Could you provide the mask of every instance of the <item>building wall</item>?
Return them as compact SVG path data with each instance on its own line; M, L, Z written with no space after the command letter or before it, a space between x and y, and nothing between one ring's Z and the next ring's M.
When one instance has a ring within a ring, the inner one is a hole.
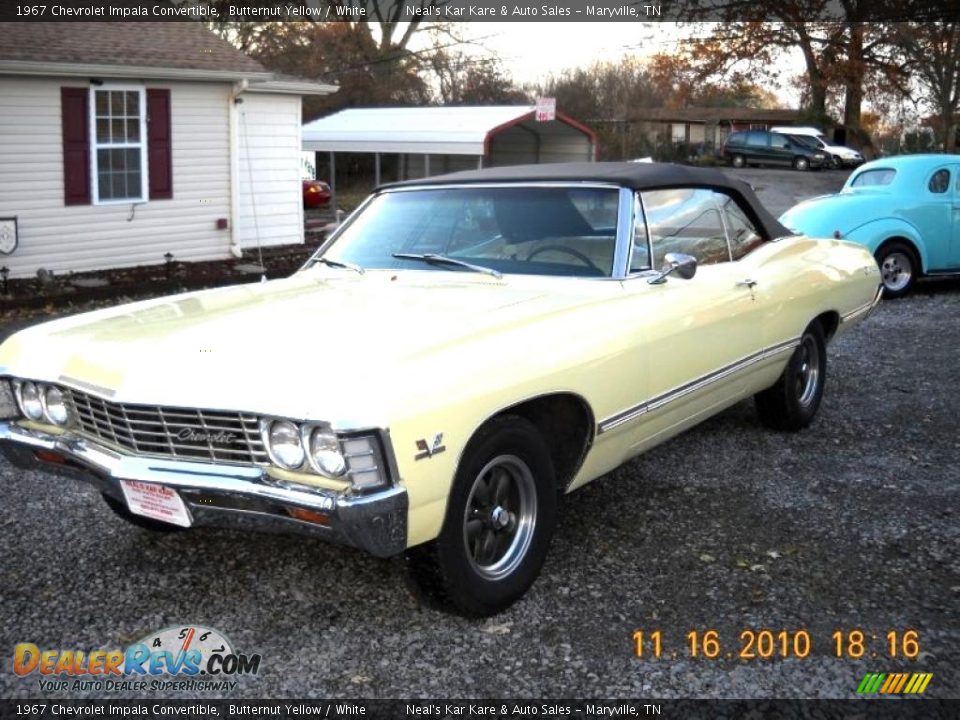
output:
M217 219L230 217L229 114L231 85L218 83L150 82L145 86L171 89L173 199L136 204L64 206L63 165L60 88L86 86L82 79L0 77L0 217L17 216L19 247L9 256L0 255L0 264L11 268L10 277L28 277L43 267L58 274L165 262L163 256L170 251L178 261L198 261L229 257L230 230L217 230Z
M300 96L259 93L244 93L236 111L236 131L239 150L238 175L239 196L238 239L241 248L248 249L264 246L303 243L303 225L301 151L301 100Z
M521 126L513 126L497 132L491 140L488 161L489 166L500 166L533 163L567 162L588 161L593 159L591 142L587 136L575 130L561 133L547 132L536 134Z

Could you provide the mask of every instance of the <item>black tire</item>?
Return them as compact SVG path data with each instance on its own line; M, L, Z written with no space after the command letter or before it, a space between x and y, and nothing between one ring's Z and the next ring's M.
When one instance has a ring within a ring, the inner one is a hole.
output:
M731 159L731 163L732 167L737 168L741 168L745 167L746 163L744 156L739 154L734 154Z
M795 432L808 426L815 417L822 399L826 378L826 344L822 327L818 322L814 322L804 331L799 345L795 350L781 376L773 386L755 395L755 403L761 423L775 430Z
M138 515L131 512L124 503L104 493L102 495L105 502L115 514L131 524L150 531L165 533L182 531L186 529L180 526L156 520Z
M899 241L891 241L880 247L874 256L881 271L881 277L884 288L884 297L890 299L902 297L910 292L916 281L920 266L915 251L907 243Z
M809 170L810 166L809 160L805 157L799 156L794 159L793 164L793 168L799 171L804 171Z
M507 608L525 594L536 578L543 564L556 523L557 497L554 468L546 442L533 424L519 416L505 416L488 422L468 444L455 476L442 529L436 540L407 551L414 584L431 601L443 609L472 617L490 616Z

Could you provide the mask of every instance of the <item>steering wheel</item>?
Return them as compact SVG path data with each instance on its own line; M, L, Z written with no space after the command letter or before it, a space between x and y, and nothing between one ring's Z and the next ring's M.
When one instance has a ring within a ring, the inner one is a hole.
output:
M536 256L542 253L551 251L565 253L574 257L582 262L589 267L601 273L603 272L591 259L581 252L575 249L559 245L554 244L550 245L545 245L538 248L533 251L527 256L526 261L530 261Z

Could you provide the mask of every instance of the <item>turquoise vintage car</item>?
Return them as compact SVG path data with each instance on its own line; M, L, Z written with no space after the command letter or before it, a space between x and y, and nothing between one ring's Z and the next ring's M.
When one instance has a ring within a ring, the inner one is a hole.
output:
M960 275L960 178L960 155L929 154L885 158L866 163L852 173L839 193L815 198L799 203L780 217L781 223L793 230L811 237L836 237L862 244L873 253L881 270L885 296L892 298L906 295L919 276Z

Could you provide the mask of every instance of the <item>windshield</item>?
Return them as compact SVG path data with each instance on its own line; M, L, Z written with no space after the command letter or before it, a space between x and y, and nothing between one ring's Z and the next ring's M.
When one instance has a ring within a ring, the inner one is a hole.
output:
M375 197L322 254L325 259L366 269L413 269L427 271L476 272L480 267L506 274L554 275L592 277L610 276L613 268L619 196L617 187L553 187L518 185L514 187L454 187L388 191Z

